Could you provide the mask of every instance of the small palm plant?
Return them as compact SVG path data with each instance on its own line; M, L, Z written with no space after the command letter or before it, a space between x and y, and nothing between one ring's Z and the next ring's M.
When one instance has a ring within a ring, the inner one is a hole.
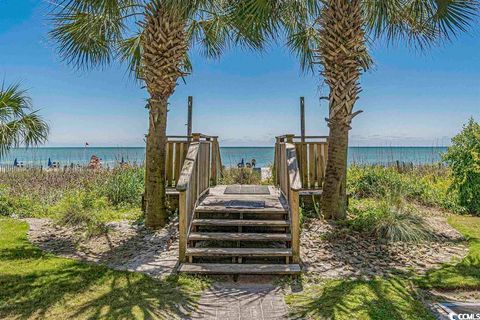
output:
M379 40L390 42L401 42L421 50L452 39L460 32L465 32L474 22L479 12L479 0L291 0L272 2L261 0L249 0L250 6L257 17L250 17L251 20L266 20L259 26L268 34L276 36L277 30L274 26L282 25L286 33L288 46L298 55L304 68L314 70L317 65L321 65L320 74L328 88L329 116L326 120L329 128L328 160L321 204L322 213L328 218L340 219L345 217L347 204L346 185L348 138L353 118L361 112L353 109L360 96L361 89L360 76L373 64L368 49L369 45ZM303 10L294 7L299 3L303 3Z
M48 124L37 113L33 108L31 100L26 90L22 90L19 83L6 86L4 83L0 88L0 156L4 156L11 148L19 147L23 145L27 147L31 146L35 146L46 142L48 136L49 130Z
M128 63L133 74L144 83L149 94L147 107L149 111L149 127L146 143L146 169L145 186L146 208L146 226L153 228L165 226L167 218L165 199L165 170L167 111L168 100L177 86L177 81L192 71L188 53L194 47L198 47L203 54L209 57L219 57L231 42L240 42L252 47L258 47L258 42L245 37L246 29L235 28L235 24L238 20L233 15L232 5L237 1L213 0L74 0L58 0L54 9L52 37L58 42L60 55L70 64L80 68L85 67L89 68L102 66L116 59Z

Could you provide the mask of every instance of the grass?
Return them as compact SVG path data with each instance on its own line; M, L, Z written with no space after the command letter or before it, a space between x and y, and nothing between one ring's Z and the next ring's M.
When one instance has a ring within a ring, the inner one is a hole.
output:
M397 241L410 242L422 242L428 240L432 237L426 225L423 217L412 207L407 204L401 199L390 199L387 197L381 200L373 199L364 199L360 200L354 199L349 203L350 219L343 221L350 229L372 235L378 239L382 239L393 242Z
M252 168L225 168L222 172L222 176L218 184L223 184L227 185L234 184L262 184L261 173L257 172Z
M391 278L387 280L379 279L368 281L355 280L351 281L334 280L307 285L303 292L288 295L285 300L290 307L294 318L309 319L327 319L344 320L357 319L399 320L414 319L423 320L434 319L423 305L417 299L416 293L407 280L396 278Z
M77 262L70 259L60 258L43 252L29 243L26 236L28 227L26 223L8 218L0 219L0 319L146 319L170 319L184 316L194 309L200 293L207 286L203 279L188 277L170 277L164 280L156 280L142 274L116 271L100 266Z
M448 221L451 225L469 239L469 254L462 261L445 265L439 269L428 272L426 276L417 279L419 285L424 288L429 289L434 288L444 290L454 290L459 289L476 290L480 290L480 217L462 216L451 216Z

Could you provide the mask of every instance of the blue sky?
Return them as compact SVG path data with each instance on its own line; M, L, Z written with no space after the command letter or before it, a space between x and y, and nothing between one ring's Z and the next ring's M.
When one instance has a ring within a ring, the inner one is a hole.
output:
M48 146L81 146L87 141L94 146L143 146L143 135L147 130L147 114L145 107L146 92L126 74L124 66L115 64L103 70L91 71L75 71L60 60L55 50L55 46L47 37L49 26L46 16L46 0L0 0L0 77L8 83L21 81L24 87L29 89L35 105L49 122L52 129ZM380 43L371 48L376 66L362 78L363 91L357 107L365 111L354 120L351 135L351 146L446 145L471 115L480 121L480 35L478 24L473 31L460 37L448 45L433 49L426 53L415 52L402 46L388 47ZM327 114L325 101L320 102L318 97L329 93L321 84L319 75L303 75L296 60L282 46L272 46L264 53L255 53L240 49L232 49L219 60L208 60L193 53L194 73L186 79L186 84L181 82L172 98L168 121L168 133L177 135L185 132L187 96L194 95L194 131L220 136L222 146L271 146L275 135L299 132L299 96L305 96L307 114L306 127L308 135L328 134L324 119Z

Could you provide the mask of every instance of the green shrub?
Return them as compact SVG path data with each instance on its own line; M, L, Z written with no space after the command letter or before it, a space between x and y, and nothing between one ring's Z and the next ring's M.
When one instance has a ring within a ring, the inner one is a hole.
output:
M384 239L388 241L420 242L430 238L430 234L427 229L423 218L415 212L413 208L405 205L400 198L389 198L391 199L380 201L371 199L360 201L355 201L350 205L353 218L346 223L354 230L370 234L379 239Z
M45 207L41 203L37 201L32 197L28 197L23 195L15 197L11 196L9 188L4 186L0 186L0 216L10 216L15 215L19 217L35 217L44 216L45 212Z
M53 211L57 218L56 221L61 225L85 228L87 236L98 234L106 230L104 222L102 219L102 211L108 207L108 200L104 197L100 197L92 192L80 191L75 191L65 195L62 200L50 209Z
M384 197L393 192L400 193L404 193L405 185L401 175L392 168L388 168L377 166L350 166L348 173L348 186L347 186L349 193L354 195L359 198Z
M6 187L2 186L0 186L0 215L3 216L9 216L13 214L14 212L14 208L13 208L8 196L8 191Z
M444 155L443 160L449 164L453 174L453 179L452 190L455 190L458 194L460 204L466 208L471 213L480 214L480 125L471 118L467 124L463 128L462 132L452 139L452 145Z
M460 214L466 210L460 205L457 191L450 188L453 181L450 168L439 165L426 165L416 167L411 171L400 173L393 167L371 166L353 166L349 168L347 184L348 192L356 199L371 198L381 199L393 195L428 206L437 206Z
M227 168L222 171L222 177L220 180L220 184L261 184L262 182L261 178L261 174L251 168Z
M141 202L141 195L144 190L144 173L143 168L119 168L113 170L112 174L108 176L107 180L99 187L101 188L100 193L106 197L112 205L116 206L125 205L133 205L140 206Z

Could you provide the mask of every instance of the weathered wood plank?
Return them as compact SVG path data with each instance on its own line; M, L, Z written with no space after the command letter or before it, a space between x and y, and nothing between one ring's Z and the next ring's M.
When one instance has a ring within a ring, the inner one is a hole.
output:
M265 257L288 256L292 256L292 250L288 248L188 248L186 255L189 256L232 256L255 257Z
M182 263L179 268L179 272L195 274L297 274L301 272L301 267L297 264L287 264L283 265L279 264L228 264L190 263Z
M172 179L173 181L173 167L174 147L174 143L167 143L167 160L166 173L166 177L167 185L169 186L173 186Z
M175 182L179 182L178 181L181 171L183 164L183 162L181 162L181 155L180 157L181 149L181 143L175 143L175 157L174 174L174 178Z
M292 255L292 259L294 263L298 263L300 260L300 228L299 205L299 196L298 191L291 190L289 197L290 206L291 226L291 239Z
M295 145L288 143L286 145L286 154L287 168L290 184L290 188L294 190L300 190L302 187L302 185L300 177L300 171L298 167L298 164Z
M206 240L220 240L245 241L291 241L291 234L277 233L238 233L208 232L194 232L189 235L188 239L193 241Z
M186 190L191 178L198 152L199 144L197 143L191 143L185 160L180 175L179 180L176 187L178 191L182 191Z
M263 226L282 227L286 227L290 225L289 221L281 220L251 220L229 219L196 219L192 221L194 225L203 226Z
M315 164L315 144L309 142L308 146L309 150L308 149L309 159L308 163L309 171L309 188L315 188L316 179Z

